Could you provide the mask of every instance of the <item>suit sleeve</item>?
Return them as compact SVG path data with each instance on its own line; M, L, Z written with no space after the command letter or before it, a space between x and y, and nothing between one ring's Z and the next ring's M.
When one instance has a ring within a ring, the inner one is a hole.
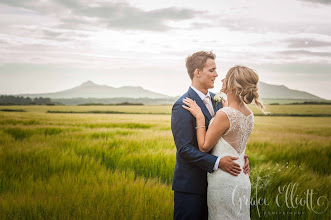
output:
M193 143L196 143L194 115L193 117L190 112L184 109L180 103L175 103L172 109L171 126L177 151L180 157L186 161L193 164L210 173L212 173L217 157L213 155L206 153L200 151Z

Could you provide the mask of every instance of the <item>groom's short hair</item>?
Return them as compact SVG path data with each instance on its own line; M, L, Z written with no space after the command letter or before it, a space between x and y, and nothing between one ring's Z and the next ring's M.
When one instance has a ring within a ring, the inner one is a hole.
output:
M215 60L216 56L212 51L208 52L204 51L200 51L191 55L186 58L186 65L187 71L191 80L193 80L194 72L197 69L202 70L204 67L206 63L207 59L210 59L208 58Z

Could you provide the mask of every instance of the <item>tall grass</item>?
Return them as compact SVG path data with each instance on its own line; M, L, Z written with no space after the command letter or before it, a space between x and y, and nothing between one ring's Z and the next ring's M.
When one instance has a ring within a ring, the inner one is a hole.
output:
M70 112L79 114L80 113L112 113L122 113L129 114L127 113L142 114L158 114L162 115L166 114L170 115L171 113L172 106L170 105L157 106L153 105L149 106L37 106L33 105L31 106L3 106L0 110L3 109L13 111L22 111L38 113L52 112L55 113L70 113ZM285 115L289 114L304 115L331 115L331 109L330 105L266 105L266 111L267 111L273 114L281 114ZM253 104L249 106L255 114L261 114L260 110ZM15 112L11 113L15 115Z
M171 184L175 160L175 147L170 129L170 115L86 114L47 114L44 106L39 106L41 109L27 107L27 112L0 112L0 219L172 219L173 195ZM331 184L330 166L331 150L331 118L289 117L255 117L255 127L245 152L249 155L251 167L252 197L251 215L252 219L331 219L329 204L318 206L315 199L323 196L330 200ZM304 198L308 190L314 190L314 211L308 205L299 205L297 207L277 206L276 201L277 194L284 204L284 194L280 194L279 190L297 182L296 198ZM258 199L266 199L269 205L253 203ZM86 106L79 106L68 109L77 111ZM140 111L149 111L148 107L143 108L139 105ZM325 207L329 208L321 214L315 212L322 212Z

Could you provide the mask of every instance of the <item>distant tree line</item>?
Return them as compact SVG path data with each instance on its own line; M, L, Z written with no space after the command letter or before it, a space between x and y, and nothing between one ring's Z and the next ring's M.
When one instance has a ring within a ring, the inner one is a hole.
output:
M306 105L331 105L331 102L329 101L306 101L302 103L296 102L287 104L290 105L303 105L301 104Z
M138 105L142 106L145 104L141 103L133 103L127 102L124 102L120 103L112 104L96 103L89 103L79 104L79 106L88 106L92 105L90 106L101 105L113 106L116 105L136 105L134 106Z
M172 105L176 100L176 98L170 99L161 99L141 98L137 98L139 99L133 98L76 98L66 99L58 98L54 98L51 100L55 103L61 103L64 105L89 105L87 104L94 105L103 105L101 104L108 105L131 105L135 104L140 105Z
M331 105L331 101L327 100L325 101L309 101L299 102L285 103L282 105ZM280 103L270 103L267 105L280 105Z
M9 95L10 96L5 95L1 95L0 98L0 105L54 105L51 100L50 98L45 98L39 97L32 99L28 97L13 96Z

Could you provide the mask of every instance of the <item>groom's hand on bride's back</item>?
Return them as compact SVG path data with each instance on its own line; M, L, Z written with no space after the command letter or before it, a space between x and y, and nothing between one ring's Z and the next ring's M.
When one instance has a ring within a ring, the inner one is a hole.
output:
M244 155L245 163L243 167L244 171L243 172L249 176L250 176L250 169L249 164L248 155Z
M222 158L221 157L219 164L219 168L226 172L230 173L231 175L238 176L240 174L241 170L240 165L234 162L234 160L240 159L238 157L226 156Z

